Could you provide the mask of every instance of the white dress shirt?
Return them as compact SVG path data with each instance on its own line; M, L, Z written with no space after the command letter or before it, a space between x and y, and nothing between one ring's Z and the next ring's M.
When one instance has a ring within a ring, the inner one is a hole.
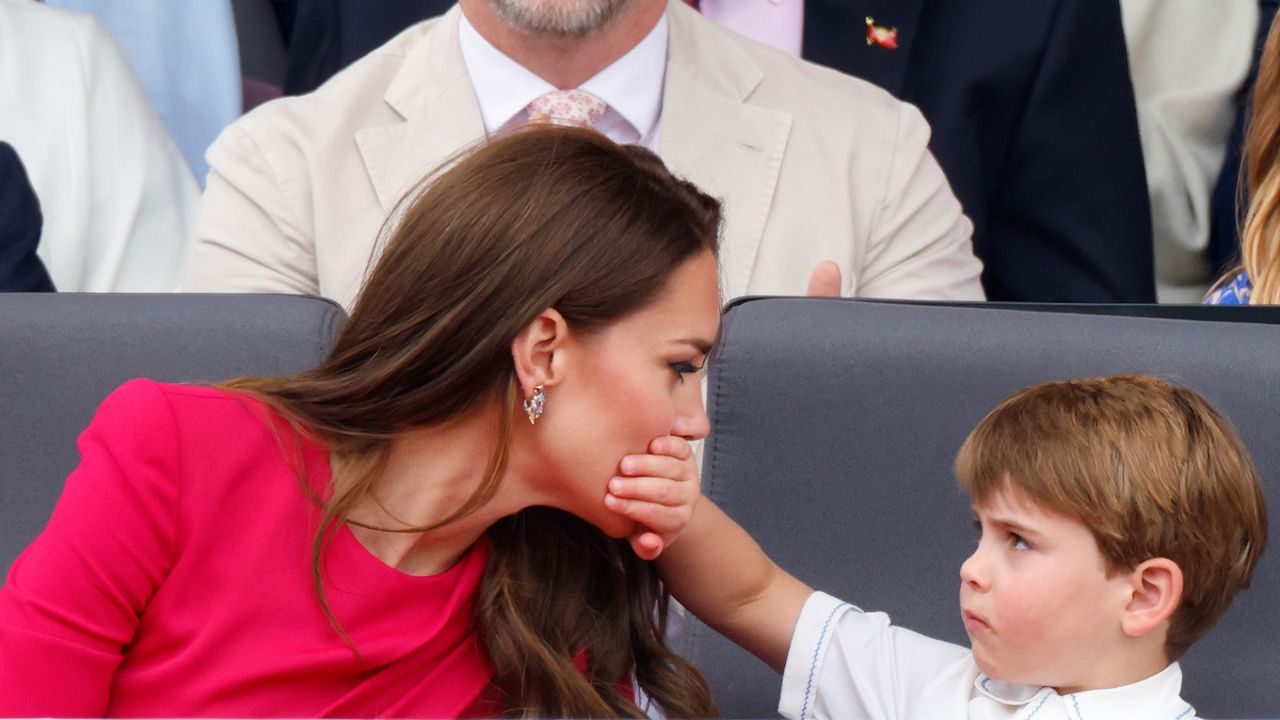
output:
M665 12L653 29L630 51L577 88L591 93L609 105L594 128L617 143L638 144L656 152L658 148L660 120L668 41L668 21ZM461 53L474 89L487 134L492 135L524 124L527 120L526 108L534 99L558 89L504 54L481 36L463 13L459 23L459 38Z
M968 649L891 625L885 613L868 613L819 591L808 598L793 636L784 673L779 713L793 720L872 718L876 720L1031 720L1130 720L1137 718L1188 720L1195 717L1193 708L1179 697L1182 673L1176 662L1148 679L1120 687L1061 695L1051 688L1004 683L981 673Z

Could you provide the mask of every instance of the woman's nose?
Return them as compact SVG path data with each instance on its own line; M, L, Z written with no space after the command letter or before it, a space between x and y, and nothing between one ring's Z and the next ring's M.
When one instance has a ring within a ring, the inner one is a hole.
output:
M703 440L710 432L710 422L703 403L701 392L692 393L693 396L678 413L672 430L672 434L690 441Z

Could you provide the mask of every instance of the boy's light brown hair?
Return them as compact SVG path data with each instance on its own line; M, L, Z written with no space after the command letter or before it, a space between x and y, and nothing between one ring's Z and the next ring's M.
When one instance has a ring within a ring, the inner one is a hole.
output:
M1172 617L1165 648L1169 662L1179 657L1220 620L1237 591L1248 586L1267 537L1266 508L1259 481L1247 450L1227 420L1198 393L1146 376L1115 377L1046 383L1019 391L992 410L964 442L956 461L957 482L977 504L1007 487L1017 488L1046 509L1080 521L1091 530L1112 574L1159 556L1176 562L1184 575L1184 587L1180 605Z

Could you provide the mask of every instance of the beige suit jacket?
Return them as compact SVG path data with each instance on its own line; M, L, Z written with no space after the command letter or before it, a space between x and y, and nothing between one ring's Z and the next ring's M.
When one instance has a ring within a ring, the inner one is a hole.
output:
M722 287L726 298L749 294L803 294L812 268L828 258L841 265L845 294L869 297L981 300L980 263L971 252L971 226L927 147L929 128L918 111L867 83L797 59L723 29L674 0L669 7L670 34L660 131L660 154L670 167L724 201L725 217L721 250ZM415 25L338 75L312 94L267 103L229 127L207 153L211 171L199 216L184 289L191 291L282 292L323 295L350 307L374 255L380 226L400 195L429 170L484 137L484 126L458 43L458 7L444 15Z

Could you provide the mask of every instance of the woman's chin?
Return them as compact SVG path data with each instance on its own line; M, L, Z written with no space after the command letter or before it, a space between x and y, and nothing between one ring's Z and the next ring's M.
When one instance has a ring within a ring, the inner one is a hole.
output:
M608 536L615 539L620 539L628 537L637 531L638 527L635 522L623 517L611 514L611 517L598 518L594 520L589 520L599 529Z

